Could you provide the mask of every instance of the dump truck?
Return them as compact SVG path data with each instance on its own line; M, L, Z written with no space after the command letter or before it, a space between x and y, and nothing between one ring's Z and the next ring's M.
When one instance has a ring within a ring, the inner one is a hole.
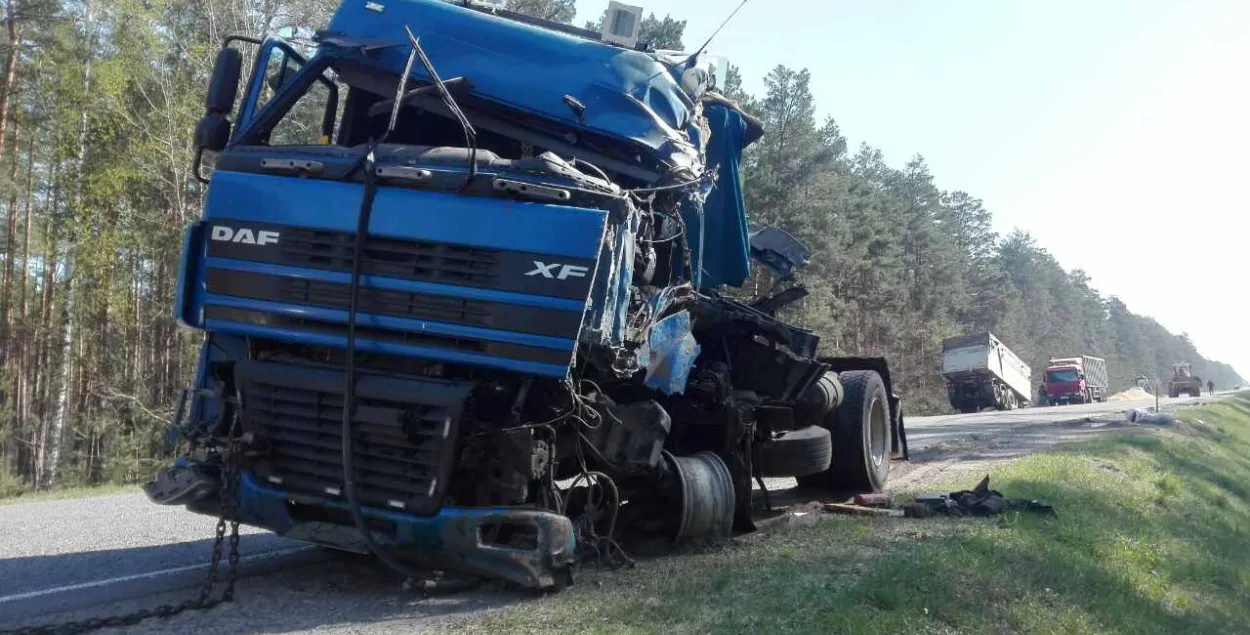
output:
M1031 368L990 332L974 334L950 338L943 341L941 372L946 381L948 398L952 408L963 413L972 413L990 407L1000 410L1011 410L1031 404Z
M1182 362L1173 364L1173 375L1168 384L1168 397L1177 398L1183 394L1192 397L1201 397L1203 388L1203 382L1200 377L1192 374L1191 364Z
M880 491L893 461L907 458L903 408L884 358L823 356L818 335L778 317L806 292L797 273L809 250L785 231L748 223L738 170L743 150L766 133L760 122L719 93L726 68L702 51L681 55L629 46L629 33L603 34L464 2L427 0L343 2L309 52L277 37L230 36L217 55L195 139L195 173L208 187L202 216L185 233L174 310L177 321L204 334L195 380L182 394L175 418L180 456L144 487L150 500L218 518L218 542L242 523L324 546L371 553L391 568L414 575L433 567L540 589L562 586L580 558L614 555L621 531L680 540L713 539L753 530L753 479L784 475L830 491ZM741 285L759 267L767 292L745 300L725 290ZM253 62L242 82L244 52ZM629 20L604 20L618 30Z
M1107 401L1109 380L1105 359L1083 355L1078 357L1053 358L1048 361L1045 377L1045 386L1049 403L1055 405L1082 404Z

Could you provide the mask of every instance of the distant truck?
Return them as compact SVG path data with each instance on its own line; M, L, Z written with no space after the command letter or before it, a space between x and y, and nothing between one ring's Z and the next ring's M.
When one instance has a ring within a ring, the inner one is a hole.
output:
M1045 376L1045 386L1049 403L1054 405L1102 402L1107 401L1109 381L1105 359L1082 355L1078 357L1060 358L1053 358L1049 360Z
M964 413L976 412L988 407L1006 411L1031 404L1031 372L1030 367L989 332L944 339L941 371L946 380L948 397L953 408Z
M1176 398L1183 394L1192 397L1201 397L1203 383L1200 377L1193 375L1190 363L1175 363L1173 367L1173 376L1168 385L1168 394L1170 398Z

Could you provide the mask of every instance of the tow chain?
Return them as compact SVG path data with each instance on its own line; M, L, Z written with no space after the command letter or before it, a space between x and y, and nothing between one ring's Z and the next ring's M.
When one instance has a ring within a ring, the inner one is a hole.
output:
M93 618L56 624L45 624L0 631L0 635L74 635L104 628L131 626L153 617L168 618L190 610L206 610L221 604L233 601L239 557L239 522L237 518L237 500L235 493L238 483L238 457L242 452L232 440L223 463L223 481L218 493L222 512L217 521L208 574L197 596L179 603L141 609L128 614ZM225 586L219 596L213 597L212 593L217 583L223 553L227 561ZM227 525L229 525L228 554L225 553L227 540Z

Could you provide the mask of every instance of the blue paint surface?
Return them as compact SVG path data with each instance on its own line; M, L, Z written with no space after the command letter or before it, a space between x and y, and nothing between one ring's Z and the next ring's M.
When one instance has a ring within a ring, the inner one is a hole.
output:
M410 357L415 359L438 360L469 365L501 369L529 375L536 375L562 379L568 375L568 364L559 365L525 361L430 347L413 346L373 340L357 337L356 350L362 352L371 352ZM244 336L267 338L284 342L335 348L346 348L346 337L222 320L206 320L205 328L210 331Z
M745 143L746 123L739 113L720 105L707 105L705 111L711 132L706 149L706 162L710 169L716 169L716 181L702 202L690 200L681 208L695 262L702 268L698 275L692 275L701 290L723 285L738 287L745 281L750 272L750 259L747 217L739 173L741 157Z
M692 325L689 313L683 310L658 321L654 326L649 338L645 351L640 355L642 359L641 363L647 370L645 383L649 387L669 395L684 393L689 374L702 349L692 335Z
M646 53L622 48L497 17L436 0L382 0L383 11L370 11L364 2L349 1L340 6L326 31L362 39L392 41L400 45L380 51L375 63L397 75L403 72L409 51L404 26L411 29L443 78L465 77L473 86L473 94L521 111L552 120L570 128L599 132L628 140L657 154L691 146L677 131L684 129L691 117L692 104L666 67ZM587 106L580 119L562 100L567 94ZM335 56L369 59L353 51L334 51ZM420 80L429 80L418 63L412 75Z
M591 259L596 258L608 213L600 210L382 186L377 189L370 225L370 235ZM214 173L205 209L206 220L231 219L315 228L354 233L363 190L359 183L294 178L283 176L220 171Z
M460 299L475 300L563 310L581 313L584 309L584 301L518 293L473 287L399 279L373 275L362 275L360 279L362 286L399 291L445 296ZM311 269L215 257L208 257L204 263L205 268L216 268L282 276L303 280L348 284L350 280L350 273L346 272Z

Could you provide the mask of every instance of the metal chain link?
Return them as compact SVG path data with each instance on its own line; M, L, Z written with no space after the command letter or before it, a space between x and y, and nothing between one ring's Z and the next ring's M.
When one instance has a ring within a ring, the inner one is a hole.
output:
M197 597L185 600L179 603L141 609L122 615L91 618L54 624L45 624L0 631L0 635L75 635L104 628L131 626L153 617L168 618L190 610L207 610L220 604L233 601L239 557L239 523L237 519L237 500L235 493L238 482L238 457L242 453L233 440L223 461L223 479L219 494L221 512L216 525L208 573ZM223 554L227 560L226 583L220 596L213 598L211 593L216 585ZM227 523L230 531L228 553L225 548Z

